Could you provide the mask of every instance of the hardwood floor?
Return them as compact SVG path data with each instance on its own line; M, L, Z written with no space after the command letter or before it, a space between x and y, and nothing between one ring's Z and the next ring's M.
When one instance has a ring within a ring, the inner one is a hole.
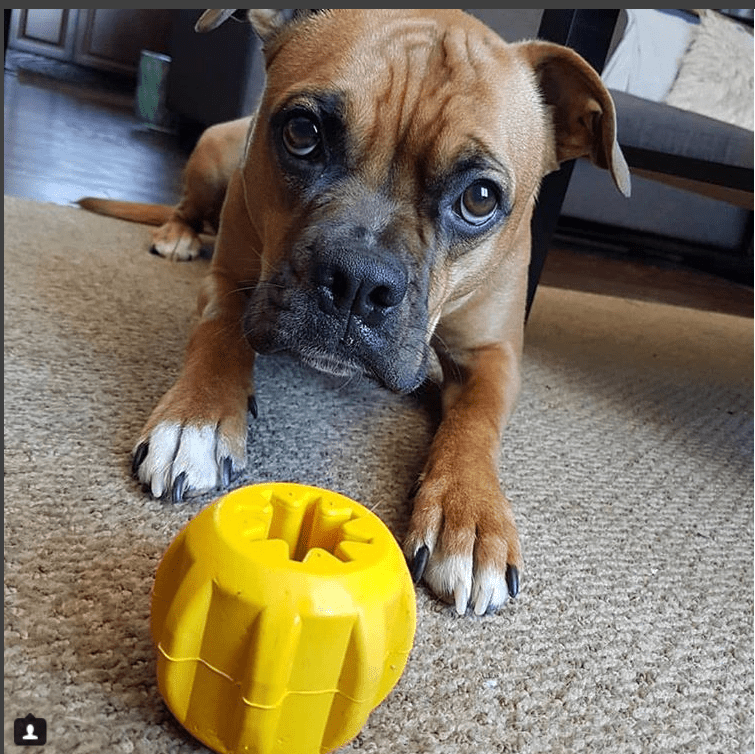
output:
M164 203L175 203L180 193L181 172L187 156L173 136L149 130L135 119L128 96L75 86L18 71L4 72L4 194L67 205L86 195ZM743 316L753 317L753 290L700 272L683 269L663 269L636 262L622 261L555 248L549 254L541 280L545 285L637 299L650 300Z
M86 195L90 195L150 202L173 203L179 197L181 174L187 155L178 148L175 137L149 130L138 122L130 110L117 98L93 95L87 90L74 91L53 81L44 86L38 78L31 80L6 72L4 78L4 190L6 194L61 204L69 204Z

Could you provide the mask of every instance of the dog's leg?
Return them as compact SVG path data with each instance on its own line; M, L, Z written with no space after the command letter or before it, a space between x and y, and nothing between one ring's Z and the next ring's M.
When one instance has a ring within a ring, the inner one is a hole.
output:
M157 497L168 497L177 502L187 493L207 491L219 486L227 487L234 475L243 469L246 460L247 410L256 413L252 373L255 355L244 334L242 322L247 300L247 292L259 274L259 255L253 252L254 233L245 220L243 195L238 170L231 181L223 211L235 217L235 222L228 222L229 230L219 236L217 251L199 297L199 320L190 337L181 373L172 388L163 396L144 428L134 450L133 467L135 476ZM252 253L240 253L248 248Z
M504 284L495 291L496 300L506 301L508 306L498 306L494 316L480 315L487 307L475 304L439 329L440 353L443 370L443 418L437 431L414 498L414 509L404 547L415 582L422 578L438 596L456 605L456 611L463 615L470 604L478 615L493 611L518 593L522 555L512 509L498 482L498 464L502 435L517 398L524 325L521 314L526 288L526 276L504 269ZM526 237L520 247L526 252Z
M185 167L182 198L167 221L153 232L151 252L161 256L178 261L193 259L199 255L201 248L200 234L207 224L212 233L217 232L220 213L227 186L233 171L239 166L251 120L249 117L210 127L202 134Z
M437 595L455 604L458 613L464 614L470 604L478 615L492 611L517 594L522 560L520 544L511 506L501 490L498 478L498 462L502 433L518 392L520 345L481 346L456 359L453 378L449 371L444 386L443 401L444 417L433 441L414 501L414 509L405 545L405 549L415 581L422 577Z
M183 369L177 381L157 405L143 431L134 452L134 473L155 497L168 497L177 503L189 491L202 492L220 486L227 487L233 478L245 466L248 406L254 412L252 373L254 354L243 335L241 328L245 298L235 282L214 273L206 281L200 320L190 337Z

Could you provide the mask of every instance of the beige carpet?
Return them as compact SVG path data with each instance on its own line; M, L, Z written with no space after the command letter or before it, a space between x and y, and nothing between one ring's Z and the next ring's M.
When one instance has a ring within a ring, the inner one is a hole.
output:
M497 616L462 619L419 588L417 638L405 675L345 753L376 754L706 752L752 752L753 608L753 322L747 319L542 288L528 326L523 394L507 435L500 475L517 511L526 562L520 597ZM185 754L206 751L172 719L157 693L148 625L150 587L158 560L172 537L208 500L177 506L147 499L129 476L130 449L141 424L176 373L191 319L195 291L207 263L172 264L146 253L146 229L67 208L5 198L5 746L11 752L13 719L31 713L48 721L48 752ZM253 424L245 482L281 479L331 487L375 508L400 538L409 516L405 496L422 464L432 429L432 415L417 397L399 398L364 381L344 382L312 373L287 359L262 359L257 378L260 418Z

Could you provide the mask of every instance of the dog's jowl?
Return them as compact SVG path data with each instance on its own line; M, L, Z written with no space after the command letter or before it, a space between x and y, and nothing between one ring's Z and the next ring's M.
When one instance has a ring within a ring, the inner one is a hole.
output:
M460 11L344 10L304 11L249 10L247 16L262 40L267 66L267 84L255 116L208 129L186 165L184 196L174 209L88 199L81 203L89 209L156 223L154 251L178 259L196 257L202 229L217 230L216 248L199 300L200 320L192 332L180 376L155 408L134 448L134 472L154 496L174 499L228 485L246 463L247 409L254 404L253 367L256 353L290 352L315 368L337 375L365 374L397 393L413 391L427 378L442 382L443 416L413 498L413 514L404 547L414 575L463 614L470 607L479 615L496 609L517 592L523 560L513 513L498 481L499 447L518 392L532 211L541 179L565 160L584 156L611 172L620 191L629 194L629 174L616 141L614 106L595 71L580 57L565 47L538 41L508 44L473 17ZM222 22L232 11L208 11L198 23L206 32Z

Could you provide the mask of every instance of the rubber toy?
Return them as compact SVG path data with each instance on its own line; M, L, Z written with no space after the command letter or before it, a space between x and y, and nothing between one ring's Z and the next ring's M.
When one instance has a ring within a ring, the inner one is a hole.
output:
M415 592L404 557L392 534L375 514L356 502L335 492L294 484L272 483L238 488L201 511L174 539L158 566L152 594L151 632L157 655L157 676L160 693L179 722L200 741L221 754L324 754L357 736L372 710L385 698L403 673L413 642L416 622Z

